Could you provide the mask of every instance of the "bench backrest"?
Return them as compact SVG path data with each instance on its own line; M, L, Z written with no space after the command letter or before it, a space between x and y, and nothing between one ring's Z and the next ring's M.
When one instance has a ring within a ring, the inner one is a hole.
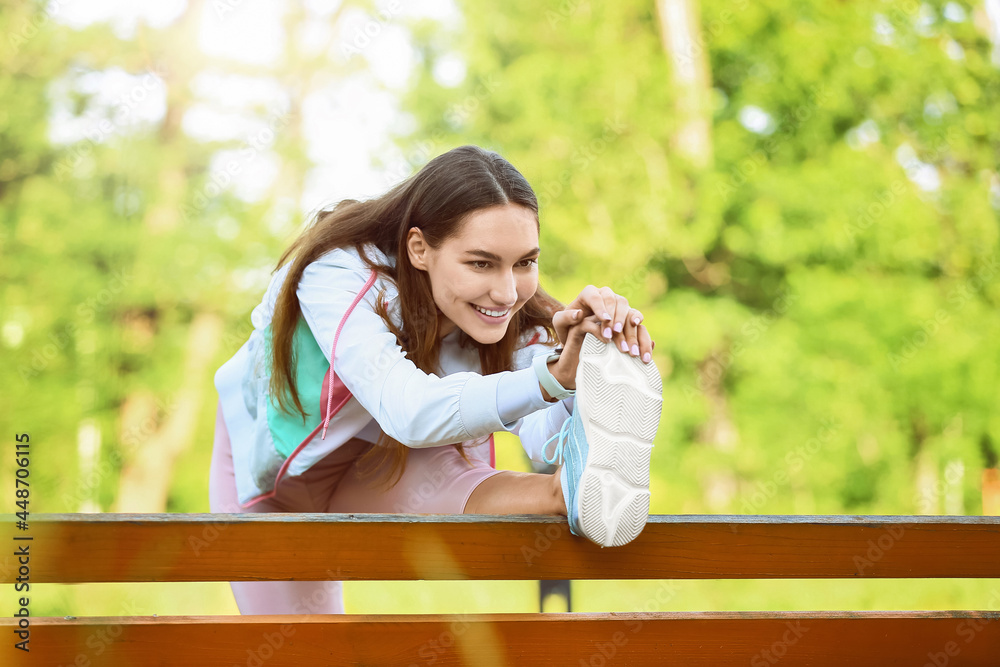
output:
M561 579L1000 578L1000 517L683 515L651 516L643 533L627 546L607 550L569 534L564 518L537 516L282 514L33 514L28 531L17 531L11 514L5 517L6 544L30 545L30 583L276 580ZM772 665L780 659L783 665L1000 665L1000 591L988 610L863 612L661 612L558 614L124 617L32 619L32 655L14 656L24 664L73 664L74 650L96 633L116 633L102 664L162 664L138 660L152 646L169 647L176 664L436 664L595 664ZM16 581L19 565L8 555L0 567L3 583Z

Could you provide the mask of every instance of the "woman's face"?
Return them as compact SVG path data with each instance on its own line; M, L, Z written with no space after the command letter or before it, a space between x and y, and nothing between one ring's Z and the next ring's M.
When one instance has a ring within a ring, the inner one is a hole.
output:
M537 260L539 253L539 239L535 214L529 209L513 203L479 210L467 216L460 234L445 241L439 249L433 249L424 240L421 230L410 228L407 243L409 259L413 266L428 273L435 303L438 309L440 337L446 336L458 327L481 344L495 343L502 339L513 316L536 291L538 286ZM480 309L501 313L496 317L483 313Z

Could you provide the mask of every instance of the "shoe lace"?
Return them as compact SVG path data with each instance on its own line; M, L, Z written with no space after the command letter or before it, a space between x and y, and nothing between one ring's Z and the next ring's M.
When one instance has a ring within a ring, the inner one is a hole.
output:
M541 456L544 462L551 465L562 462L562 455L565 443L567 441L570 431L570 423L572 420L568 418L563 423L559 431L548 439L542 447ZM551 442L559 438L551 459L546 456L546 452Z

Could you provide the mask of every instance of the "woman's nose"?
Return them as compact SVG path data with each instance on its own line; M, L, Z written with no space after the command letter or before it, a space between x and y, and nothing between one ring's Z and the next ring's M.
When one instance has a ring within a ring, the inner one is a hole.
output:
M506 305L514 303L517 297L516 280L512 275L505 279L498 281L495 285L491 297L497 304Z

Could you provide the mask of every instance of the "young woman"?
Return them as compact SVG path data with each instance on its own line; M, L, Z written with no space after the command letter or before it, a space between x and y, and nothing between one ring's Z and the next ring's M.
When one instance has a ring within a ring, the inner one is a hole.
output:
M571 532L608 547L627 543L643 529L648 515L649 456L659 418L662 389L643 315L610 289L588 286L565 308L538 285L539 227L537 199L523 176L501 156L474 146L462 146L439 156L383 196L363 202L348 199L321 213L282 256L262 302L251 313L254 330L240 350L215 373L219 398L209 489L211 512L538 513L568 515ZM342 613L341 582L230 582L242 614ZM531 460L562 464L556 475L495 470L492 434L500 429L517 434Z

